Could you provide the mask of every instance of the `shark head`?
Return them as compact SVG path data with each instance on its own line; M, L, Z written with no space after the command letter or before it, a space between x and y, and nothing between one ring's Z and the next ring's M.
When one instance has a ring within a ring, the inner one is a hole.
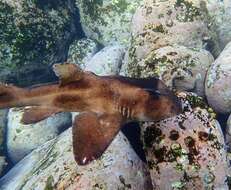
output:
M180 99L175 95L173 91L171 91L160 79L157 84L157 87L154 93L150 93L150 97L148 101L147 102L148 105L147 106L146 115L147 113L148 118L152 118L149 120L153 120L157 121L175 116L181 113L182 113L182 107Z

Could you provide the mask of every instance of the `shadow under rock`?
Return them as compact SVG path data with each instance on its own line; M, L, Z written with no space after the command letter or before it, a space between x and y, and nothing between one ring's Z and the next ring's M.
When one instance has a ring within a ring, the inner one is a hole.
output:
M141 130L138 123L134 122L132 122L123 126L122 131L125 136L126 136L130 143L133 148L138 156L139 156L142 161L146 163L146 159L145 154L143 149L143 145L141 139Z

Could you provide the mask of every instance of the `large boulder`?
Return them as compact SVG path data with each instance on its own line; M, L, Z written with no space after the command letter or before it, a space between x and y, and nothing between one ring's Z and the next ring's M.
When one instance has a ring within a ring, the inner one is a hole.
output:
M212 21L211 24L212 24L211 29L215 31L217 31L216 32L218 36L218 41L221 51L231 40L231 7L230 0L226 0L222 1L218 0L208 0L208 8L209 12L208 12Z
M126 61L122 68L121 73L128 76L137 77L148 77L155 76L161 79L168 87L176 89L182 91L189 91L196 92L199 96L204 96L204 82L207 71L211 64L214 60L212 55L208 51L204 50L195 50L182 46L178 46L166 46L152 51L143 59L138 62ZM130 54L128 59L132 60L134 58ZM139 54L142 54L142 50L136 52Z
M211 66L208 71L206 78L205 86L205 90L207 98L209 104L216 112L223 113L230 113L231 111L231 59L231 41L225 48L220 55Z
M11 108L8 114L7 135L7 143L6 141L7 148L7 152L10 159L13 163L17 163L19 161L23 158L33 150L39 146L52 139L59 135L65 129L71 125L71 115L68 113L61 113L53 115L46 119L34 124L30 124L26 125L21 123L21 120L24 112L27 108Z
M92 57L92 59L85 64L84 68L85 70L93 72L98 75L115 75L119 73L121 67L125 52L125 48L123 46L119 45L114 45L112 46L108 46L104 48Z
M181 92L181 96L189 103L185 108L185 112L175 117L158 122L145 123L142 125L143 139L146 156L150 170L152 180L155 185L157 190L168 189L205 189L228 190L227 180L228 170L228 163L226 157L227 156L225 148L224 137L219 124L213 117L213 115L206 109L207 105L202 103L201 99L194 95L188 95Z
M155 1L151 0L145 0L143 5L138 8L133 18L132 25L132 38L129 53L131 58L133 56L132 62L138 62L145 57L152 51L164 46L173 45L180 45L199 50L205 48L212 51L216 45L216 33L209 30L209 26L210 21L209 17L207 13L208 11L205 2L201 0L192 1L190 0L177 0L163 1L159 0Z
M79 8L80 12L81 23L84 31L87 36L98 41L100 43L104 45L110 45L116 42L126 45L128 44L130 36L130 26L133 14L138 6L142 1L140 0L112 0L114 1L108 0L76 0L76 6Z
M79 22L79 17L73 1L57 0L42 1L44 0L29 1L25 0L19 1L4 0L0 2L0 80L2 81L24 85L52 80L54 79L54 75L50 74L51 68L48 66L56 62L64 61L66 58L69 45L73 38L80 35L81 28Z
M86 190L93 189L91 190L106 189L115 190L119 189L144 190L152 190L150 177L145 166L135 153L122 133L117 136L101 158L93 162L86 166L78 166L74 160L72 146L72 133L70 128L57 138L48 142L34 151L17 164L13 169L0 180L0 190L15 190L50 189L57 190L61 189L70 190Z

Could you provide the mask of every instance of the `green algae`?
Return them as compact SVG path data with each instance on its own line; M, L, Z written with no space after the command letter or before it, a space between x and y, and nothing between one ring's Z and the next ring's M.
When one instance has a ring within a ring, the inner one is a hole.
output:
M192 22L200 16L202 15L201 10L201 9L193 5L193 3L186 0L177 0L174 6L176 10L177 9L181 8L182 11L181 12L177 14L177 20L181 22Z
M49 176L47 179L46 184L44 190L53 190L54 189L53 186L54 180L53 176Z
M1 61L0 64L0 68L15 69L32 61L36 61L44 63L50 63L49 55L55 54L58 51L57 46L59 42L64 36L64 29L70 27L70 12L67 8L63 7L62 0L56 1L49 1L45 3L41 0L35 1L24 1L20 2L22 11L20 11L4 2L0 2L0 57Z

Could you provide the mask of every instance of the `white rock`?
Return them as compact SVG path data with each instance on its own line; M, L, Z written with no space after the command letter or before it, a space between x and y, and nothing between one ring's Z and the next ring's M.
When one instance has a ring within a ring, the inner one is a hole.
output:
M125 50L123 46L117 45L113 45L115 46L109 46L104 48L99 52L92 57L92 59L85 64L85 70L93 72L98 75L115 75L119 73L122 63L122 61L124 57Z
M180 189L205 189L228 190L227 180L228 170L228 163L226 157L224 138L219 124L208 112L206 109L202 109L196 106L194 109L190 109L182 114L175 117L164 120L157 123L147 123L142 126L145 151L150 169L152 180L156 186L155 190Z
M68 113L62 113L56 114L46 119L34 124L26 125L20 123L23 114L24 108L13 108L9 110L8 116L7 133L7 149L8 155L13 163L16 163L24 157L34 149L48 141L54 138L67 127L71 126L71 115Z
M227 121L226 130L226 143L228 146L229 151L230 153L231 147L231 115L230 115Z
M34 151L17 164L13 169L0 180L0 189L3 190L20 190L18 189L27 190L53 189L56 190L62 189L69 190L91 190L105 189L116 190L120 189L143 190L150 190L152 189L149 175L141 160L139 159L122 133L117 136L104 154L101 159L93 162L86 166L78 166L74 160L72 152L72 133L70 128L57 138L48 142Z
M206 94L209 105L217 112L222 113L227 113L231 112L231 60L231 44L230 42L211 66L208 71L206 78L205 89Z
M182 46L167 46L151 51L146 57L137 63L133 62L127 62L123 65L122 70L127 76L140 77L148 77L155 76L159 78L168 86L176 89L182 91L191 91L196 93L201 96L204 96L204 82L207 70L211 64L214 60L212 55L208 51L204 50L193 50L189 48Z
M75 0L76 5L79 9L81 22L83 29L87 37L94 39L105 46L117 43L118 42L121 44L126 45L129 43L130 35L130 26L132 17L138 5L143 1L141 0L98 0L94 1L88 0Z
M90 39L86 38L78 40L77 40L72 43L69 48L68 55L68 60L66 61L80 65L82 67L84 67L85 63L87 63L93 56L94 55L99 51L99 45L94 41Z

